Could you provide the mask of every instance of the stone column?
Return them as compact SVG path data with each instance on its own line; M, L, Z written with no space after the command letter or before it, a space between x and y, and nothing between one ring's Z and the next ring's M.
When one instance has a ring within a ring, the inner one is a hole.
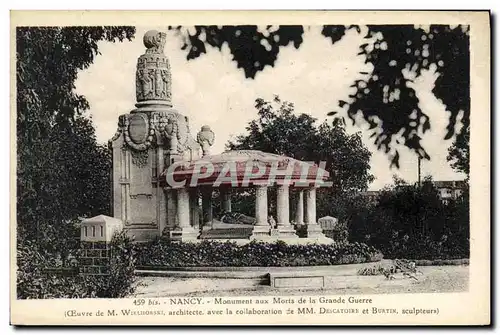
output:
M223 211L226 212L231 212L231 195L230 190L226 189L221 189L222 208Z
M195 188L190 190L190 220L190 224L194 229L199 230L200 223L199 216L199 201L198 190Z
M316 188L312 187L314 188L309 188L306 192L306 200L307 204L306 211L307 223L310 224L317 224L316 219Z
M278 225L289 225L289 189L288 185L279 185L277 188L277 221Z
M317 223L316 216L316 188L311 186L306 192L306 209L307 231L307 238L326 238L322 231L321 226Z
M252 232L251 239L261 239L269 237L270 231L270 227L267 221L268 217L267 189L267 186L261 185L257 185L256 188L255 211L255 216L256 222Z
M277 220L279 236L283 238L297 238L294 228L291 226L289 218L289 185L278 185L277 190Z
M203 222L203 226L207 225L211 226L213 222L212 203L212 187L208 187L202 190L202 200Z
M297 200L295 216L295 223L298 225L303 225L304 223L304 192L303 190L299 190L297 194Z
M173 240L186 241L193 240L197 239L197 231L191 226L190 221L190 199L189 192L187 188L181 188L177 190L177 219L178 225L175 230L170 232L170 238Z
M189 192L187 188L182 188L177 190L177 204L178 226L180 228L185 228L190 227L190 209Z

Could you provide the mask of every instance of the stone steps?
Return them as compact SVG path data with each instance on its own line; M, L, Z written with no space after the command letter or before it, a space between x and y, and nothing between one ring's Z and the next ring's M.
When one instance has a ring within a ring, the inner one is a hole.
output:
M252 227L238 227L236 228L230 228L214 229L206 230L201 234L200 239L248 239L252 233Z

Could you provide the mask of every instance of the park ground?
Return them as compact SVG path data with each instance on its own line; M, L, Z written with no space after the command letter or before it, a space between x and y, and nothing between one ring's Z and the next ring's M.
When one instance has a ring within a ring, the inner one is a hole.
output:
M363 265L357 264L349 265L352 269L352 275L332 276L325 277L325 287L321 289L278 289L272 288L268 285L258 285L248 280L223 278L186 278L164 277L139 277L136 283L137 287L133 297L199 296L247 296L279 295L322 294L326 295L335 294L378 294L401 293L430 293L463 292L468 290L469 276L469 266L465 265L427 266L418 267L422 273L417 276L417 280L397 274L394 279L388 280L383 275L369 276L357 276L357 271Z

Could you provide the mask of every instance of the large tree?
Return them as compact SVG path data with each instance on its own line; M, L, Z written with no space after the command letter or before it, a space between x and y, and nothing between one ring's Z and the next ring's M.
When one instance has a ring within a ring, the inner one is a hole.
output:
M360 53L366 57L366 62L373 64L373 71L369 73L360 73L361 79L356 79L352 85L354 92L339 102L338 106L330 106L335 114L339 107L346 110L349 117L355 122L355 115L360 111L365 121L369 123L376 146L390 155L392 165L399 167L399 157L398 146L403 145L411 149L422 159L431 159L420 140L432 126L432 117L421 110L415 91L409 84L425 69L436 71L438 75L433 92L445 105L450 114L445 139L451 139L455 134L456 124L461 113L463 126L459 136L468 128L470 115L469 26L431 25L427 27L419 27L412 25L370 25L366 27L334 25L324 25L321 33L334 44L341 40L349 29L354 29L363 34L366 42L360 45ZM182 26L168 27L180 33L184 40L182 49L187 51L187 60L194 59L207 52L207 45L221 49L225 43L228 47L238 67L243 69L246 78L253 78L268 65L273 66L279 55L281 48L293 44L297 50L302 45L304 30L303 26L268 26L262 27L248 25L244 26L198 26L188 29ZM393 140L400 134L404 139L403 144Z
M68 221L76 219L79 215L90 215L107 210L109 206L109 166L110 158L106 148L97 144L92 122L82 114L90 107L85 97L75 93L75 82L78 72L88 67L99 53L98 48L98 41L120 41L132 39L135 32L135 27L20 27L16 29L17 149L17 214L18 230L22 239L44 241L50 246L47 235L52 231L56 237L66 229Z
M469 126L457 135L452 145L449 149L447 159L451 164L452 168L458 172L464 173L468 179L470 171L470 148L469 144L470 136L470 128Z
M318 163L322 161L326 163L325 167L330 173L333 186L319 193L318 200L318 214L342 216L344 202L353 195L367 189L369 183L375 179L369 172L369 162L371 154L362 142L360 133L348 134L343 123L339 121L327 122L317 125L314 118L307 114L295 113L293 103L281 100L277 95L273 101L266 101L260 98L256 100L257 118L249 123L246 128L247 133L238 136L227 144L227 148L231 150L257 150L284 155L300 160Z

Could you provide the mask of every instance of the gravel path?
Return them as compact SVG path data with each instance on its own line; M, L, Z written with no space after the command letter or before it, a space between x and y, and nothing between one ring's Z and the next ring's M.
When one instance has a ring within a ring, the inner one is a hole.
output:
M432 266L418 267L424 273L418 276L418 280L402 277L399 273L394 280L388 280L383 276L336 276L326 277L325 288L321 289L274 289L266 285L259 285L253 281L237 279L200 278L143 277L138 279L136 293L132 296L137 297L193 296L243 296L280 295L321 294L366 294L411 293L456 292L467 291L469 279L469 266ZM359 267L353 267L353 274L357 269Z

